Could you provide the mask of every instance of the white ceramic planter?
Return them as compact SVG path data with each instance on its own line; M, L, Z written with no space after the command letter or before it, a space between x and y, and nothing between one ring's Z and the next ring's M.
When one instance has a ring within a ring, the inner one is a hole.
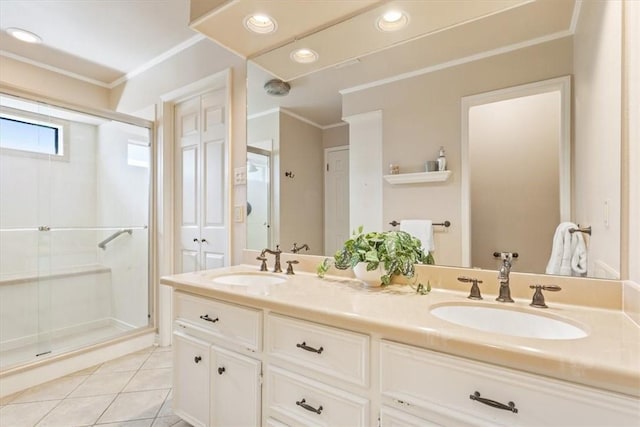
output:
M378 287L382 285L381 277L384 273L383 265L381 263L376 270L367 271L367 262L359 262L353 269L354 274L357 279L363 282L366 286L373 287Z

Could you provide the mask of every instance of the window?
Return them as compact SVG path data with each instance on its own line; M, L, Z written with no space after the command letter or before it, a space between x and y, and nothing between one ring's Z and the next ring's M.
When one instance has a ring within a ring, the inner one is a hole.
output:
M19 116L8 115L3 113L0 117L0 147L9 149L35 153L63 156L63 126L57 124L41 121Z

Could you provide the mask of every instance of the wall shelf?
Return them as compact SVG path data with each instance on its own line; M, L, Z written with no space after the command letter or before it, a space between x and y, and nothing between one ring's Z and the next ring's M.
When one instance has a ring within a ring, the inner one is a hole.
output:
M449 170L444 171L428 172L411 173L387 175L383 176L386 181L393 185L404 184L426 183L431 182L443 182L449 179L452 172Z

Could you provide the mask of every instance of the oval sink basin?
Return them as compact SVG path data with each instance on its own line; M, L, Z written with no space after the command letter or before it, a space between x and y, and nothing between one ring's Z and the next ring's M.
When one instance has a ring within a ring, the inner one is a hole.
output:
M463 305L441 305L431 309L430 313L443 320L456 324L478 330L495 333L521 337L556 340L576 339L586 337L587 333L582 329L572 324L556 318L507 308L501 308L493 306Z
M229 274L216 277L211 280L215 283L236 286L249 286L253 287L258 286L266 286L284 283L286 279L279 276L266 273L238 273L234 274Z

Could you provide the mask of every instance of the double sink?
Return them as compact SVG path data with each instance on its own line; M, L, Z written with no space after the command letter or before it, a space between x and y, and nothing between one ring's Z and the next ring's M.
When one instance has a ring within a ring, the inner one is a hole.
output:
M541 313L517 306L475 303L471 302L445 302L431 306L430 314L442 320L458 325L481 331L511 336L552 340L567 340L583 338L588 335L585 329L562 317L547 313ZM233 273L212 278L214 284L265 290L272 286L284 283L288 280L287 276L261 272Z

